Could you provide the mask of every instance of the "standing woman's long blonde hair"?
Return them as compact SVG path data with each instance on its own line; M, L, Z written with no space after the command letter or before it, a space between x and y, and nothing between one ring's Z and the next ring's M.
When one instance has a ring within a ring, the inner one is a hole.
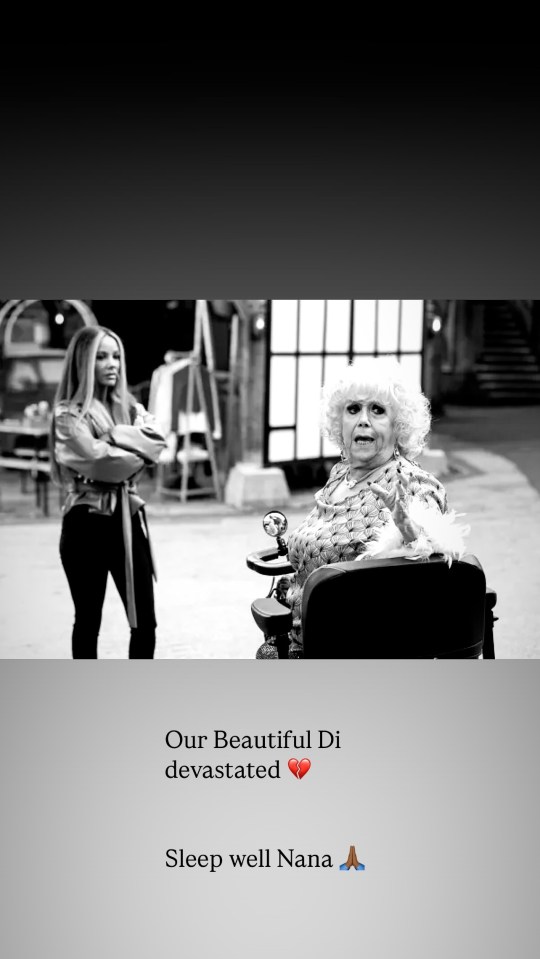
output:
M77 408L78 419L82 419L90 410L99 422L103 415L103 407L95 395L95 371L96 359L100 343L105 336L111 337L117 344L120 357L120 368L116 383L110 393L110 412L115 423L129 424L131 420L130 414L135 402L133 397L128 393L124 347L121 340L112 330L99 326L85 326L75 334L68 346L60 381L56 392L50 434L51 475L54 480L59 481L59 474L55 456L55 410L59 403L67 403Z

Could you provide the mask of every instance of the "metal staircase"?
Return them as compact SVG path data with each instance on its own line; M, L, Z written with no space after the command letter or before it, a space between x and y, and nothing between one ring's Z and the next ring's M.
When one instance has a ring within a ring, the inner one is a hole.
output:
M486 308L483 350L475 366L476 383L480 402L504 405L521 405L540 404L540 365L529 344L525 331L520 322L520 318L508 301L495 301Z

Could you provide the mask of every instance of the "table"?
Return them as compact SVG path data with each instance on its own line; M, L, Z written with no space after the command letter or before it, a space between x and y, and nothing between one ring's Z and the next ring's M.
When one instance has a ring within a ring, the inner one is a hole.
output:
M49 425L45 423L30 425L21 420L7 419L0 422L0 468L5 469L16 470L24 477L30 475L35 484L36 505L43 510L45 516L49 516L49 487L51 467L49 453L46 443L49 432ZM19 442L21 438L27 439L27 444L23 446Z

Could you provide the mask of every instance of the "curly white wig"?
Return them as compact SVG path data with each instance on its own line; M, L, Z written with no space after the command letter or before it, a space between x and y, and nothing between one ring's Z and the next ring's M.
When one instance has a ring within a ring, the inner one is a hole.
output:
M322 391L321 420L321 432L339 447L343 448L342 423L343 408L348 400L361 398L377 400L391 410L395 434L395 442L401 454L412 460L424 447L431 424L430 406L427 397L406 377L400 364L393 358L384 356L376 358L367 357L348 366L337 379L325 385Z

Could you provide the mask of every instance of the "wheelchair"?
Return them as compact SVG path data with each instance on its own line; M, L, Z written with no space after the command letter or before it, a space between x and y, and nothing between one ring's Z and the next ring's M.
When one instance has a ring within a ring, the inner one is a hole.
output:
M424 560L397 558L334 563L318 568L310 574L304 587L302 609L303 659L336 659L494 659L494 610L497 598L495 591L486 587L485 575L479 560L471 554L448 565L442 556L434 555ZM265 637L255 656L259 659L288 658L293 612L274 596L274 581L267 596L256 600L251 605L252 615ZM285 515L275 509L262 518L265 531L276 539L276 547L248 554L247 567L264 575L274 577L294 572L287 558L287 547L283 537L288 525Z

